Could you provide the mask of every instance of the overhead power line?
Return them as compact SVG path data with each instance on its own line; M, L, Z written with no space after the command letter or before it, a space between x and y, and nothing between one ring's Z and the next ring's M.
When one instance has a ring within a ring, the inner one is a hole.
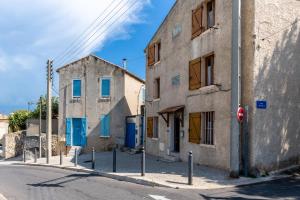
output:
M56 56L55 56L53 60L58 60L66 54L77 42L78 41L84 36L86 35L91 28L92 27L93 27L98 20L105 14L103 13L106 13L113 4L116 1L112 1L104 10L104 11L100 13L98 17L91 22L83 31L83 32L78 35L78 37L73 40L68 47L59 54ZM120 0L119 5L121 2Z
M110 11L112 12L107 13L105 17L87 34L86 33L86 37L75 46L72 48L61 58L59 63L63 63L67 60L68 56L72 56L72 53L76 51L79 47L80 48L85 45L85 43L89 41L98 31L102 29L102 25L103 26L106 24L121 11L124 7L130 0L127 0L125 4L124 2L122 6L121 3L123 1L121 1ZM112 11L116 9L118 10L115 12ZM112 16L110 15L113 14ZM108 21L107 19L108 17Z
M87 43L85 43L81 45L76 49L73 51L72 52L73 56L70 58L73 58L77 56L83 46L85 46L82 50L84 51L89 47L92 45L95 45L92 43L96 41L96 40L110 29L114 26L111 26L116 23L122 16L132 8L133 8L138 1L138 0L134 1L129 7L128 5L127 9L122 12L121 15L120 15L114 19L115 20L106 27L109 27L105 29L92 40L90 40L96 33L102 29L102 27L98 28L96 32L91 36L87 39ZM109 18L110 19L103 24L104 25L115 17L121 9L119 9L117 13ZM124 17L121 21L123 22L125 19ZM129 1L130 0L126 1L129 2Z

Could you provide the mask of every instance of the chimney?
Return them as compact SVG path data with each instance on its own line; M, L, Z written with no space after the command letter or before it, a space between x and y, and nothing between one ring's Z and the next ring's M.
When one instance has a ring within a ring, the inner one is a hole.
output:
M123 67L126 71L127 67L127 59L125 58L123 58Z

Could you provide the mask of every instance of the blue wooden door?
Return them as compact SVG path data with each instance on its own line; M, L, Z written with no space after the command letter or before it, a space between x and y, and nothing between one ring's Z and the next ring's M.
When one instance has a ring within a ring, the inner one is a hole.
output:
M73 124L72 122L73 126L73 132L72 136L73 140L73 146L81 146L81 142L82 128L82 120L79 118L73 118Z
M135 148L136 134L136 130L135 128L136 124L134 123L127 123L126 126L126 138L125 145L130 148Z

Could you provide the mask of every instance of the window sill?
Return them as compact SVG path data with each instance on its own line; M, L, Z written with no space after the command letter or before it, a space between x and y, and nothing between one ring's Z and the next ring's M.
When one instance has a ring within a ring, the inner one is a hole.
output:
M205 28L207 29L203 30L203 32L202 32L198 35L192 36L191 39L192 41L196 39L204 36L208 34L212 31L216 29L213 27L210 28Z
M214 149L216 149L216 146L215 145L211 145L205 144L201 143L203 144L200 144L200 147Z
M106 139L108 139L112 137L110 136L99 136L99 138Z
M154 138L146 137L149 139L154 141L158 141L158 138Z
M98 100L98 102L107 102L111 101L111 98L109 97L105 98L107 97L100 97Z
M160 98L154 98L153 101L154 102L160 101Z
M195 90L189 90L189 94L188 97L194 96L197 95L202 95L214 93L220 91L219 87L215 85L211 85L209 86L205 86Z

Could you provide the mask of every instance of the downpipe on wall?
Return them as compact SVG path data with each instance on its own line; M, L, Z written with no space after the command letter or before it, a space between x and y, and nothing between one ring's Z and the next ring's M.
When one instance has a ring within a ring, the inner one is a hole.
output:
M241 0L232 0L232 44L231 61L232 65L231 76L231 88L232 86L231 95L231 114L230 149L230 176L234 178L239 178L240 164L240 125L236 119L235 115L238 108L241 103Z

